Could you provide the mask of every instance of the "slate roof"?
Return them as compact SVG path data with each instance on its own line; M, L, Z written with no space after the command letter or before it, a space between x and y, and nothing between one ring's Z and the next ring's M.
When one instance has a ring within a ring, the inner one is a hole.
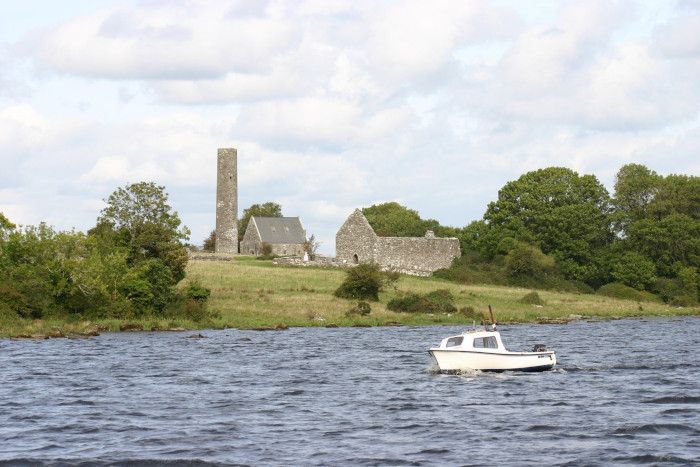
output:
M299 217L261 217L253 216L252 219L257 227L262 242L273 244L302 244L306 242L306 236Z

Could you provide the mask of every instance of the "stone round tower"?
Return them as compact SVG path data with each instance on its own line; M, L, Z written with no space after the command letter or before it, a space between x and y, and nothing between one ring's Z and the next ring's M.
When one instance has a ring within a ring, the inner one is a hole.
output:
M217 173L217 197L216 220L216 253L226 253L233 254L238 253L237 198L237 150L234 148L218 148Z

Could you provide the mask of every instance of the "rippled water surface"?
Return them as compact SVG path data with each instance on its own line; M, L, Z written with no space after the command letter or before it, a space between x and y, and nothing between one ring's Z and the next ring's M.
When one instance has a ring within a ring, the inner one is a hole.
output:
M0 341L0 465L138 465L142 464L343 465L685 465L700 463L700 318L665 318L556 325L499 327L505 344L513 350L523 350L542 342L557 351L559 363L554 371L539 373L474 373L455 376L438 375L427 350L442 338L463 330L457 327L313 328L268 332L230 330L202 331L207 338L188 338L189 333L108 333L89 340Z

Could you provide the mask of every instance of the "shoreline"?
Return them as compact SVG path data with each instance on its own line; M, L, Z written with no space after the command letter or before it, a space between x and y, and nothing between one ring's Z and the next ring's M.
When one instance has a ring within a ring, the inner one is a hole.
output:
M86 340L98 337L104 333L184 333L196 331L199 333L186 336L188 338L207 338L200 332L226 330L267 332L272 331L283 331L293 328L361 328L384 327L426 327L467 325L467 323L406 324L399 322L387 322L380 325L356 324L340 326L334 323L330 323L323 325L299 326L289 326L282 324L274 326L252 327L234 327L230 326L185 328L181 327L171 328L155 328L147 329L136 323L130 322L124 324L128 329L111 330L100 325L94 324L81 333L72 332L65 334L55 325L50 333L37 333L33 334L19 333L15 335L0 335L0 339L14 341L31 341L55 339ZM591 322L606 322L620 320L649 320L666 318L672 320L680 318L700 318L698 314L678 314L676 315L636 315L603 317L587 316L581 316L562 318L555 318L530 322L496 322L500 326L541 325L565 325L572 322L582 321ZM479 326L491 323L480 323ZM7 330L1 328L0 333ZM98 332L97 328L102 328Z

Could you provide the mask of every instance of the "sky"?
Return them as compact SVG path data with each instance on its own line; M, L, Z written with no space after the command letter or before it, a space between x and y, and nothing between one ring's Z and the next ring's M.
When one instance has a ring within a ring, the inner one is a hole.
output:
M217 148L238 148L238 214L255 203L278 202L285 216L300 217L309 237L313 234L323 254L335 254L335 234L354 209L394 201L446 226L463 227L480 218L503 186L530 171L556 166L595 176L613 195L616 172L626 164L639 163L660 174L700 175L700 0L594 1L515 0L271 0L0 0L0 212L17 225L49 224L56 229L86 231L94 226L107 197L118 188L145 180L165 187L172 208L191 231L190 243L199 246L215 227Z

